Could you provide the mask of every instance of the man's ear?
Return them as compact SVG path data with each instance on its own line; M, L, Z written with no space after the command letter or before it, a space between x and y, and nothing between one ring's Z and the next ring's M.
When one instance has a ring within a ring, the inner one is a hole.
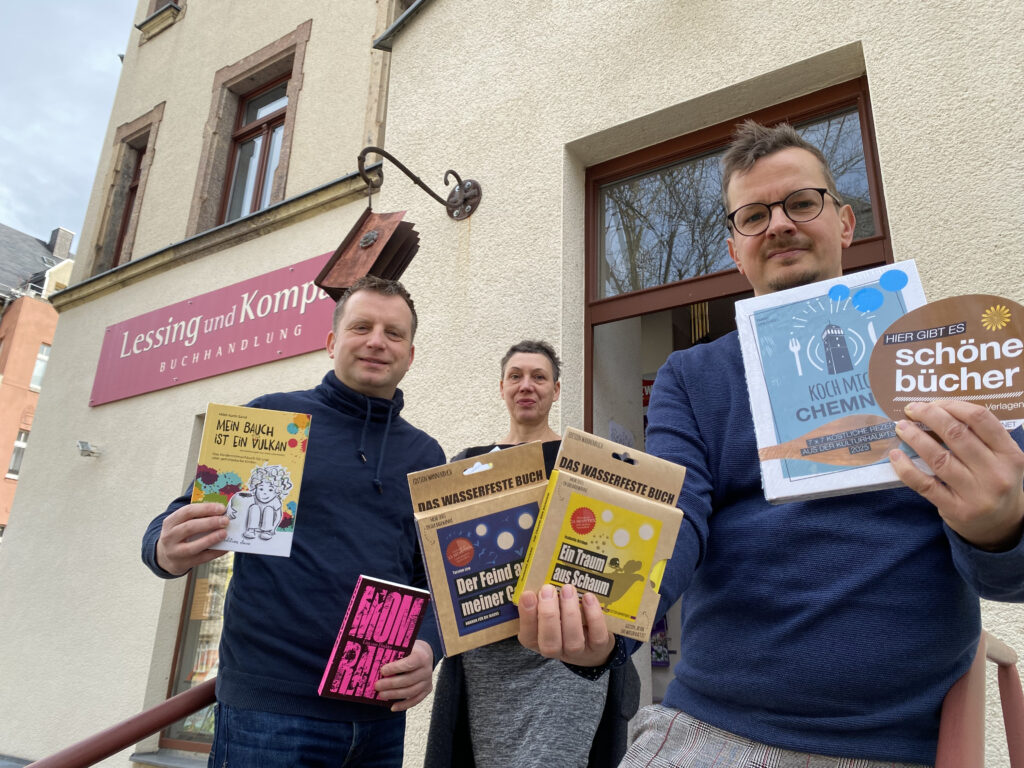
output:
M326 340L326 349L331 359L335 358L334 357L334 353L335 335L333 330L328 333Z
M411 367L414 358L415 350L415 345L410 345L409 363L407 367Z
M843 205L839 212L839 215L842 228L841 242L843 248L848 248L852 242L855 228L855 215L850 205Z
M741 274L744 274L743 266L737 255L735 247L734 239L731 237L727 239L727 244L730 257Z

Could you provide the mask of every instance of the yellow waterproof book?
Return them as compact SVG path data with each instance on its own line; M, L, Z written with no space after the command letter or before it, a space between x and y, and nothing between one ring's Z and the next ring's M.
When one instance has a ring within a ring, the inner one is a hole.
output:
M545 582L558 588L569 583L582 592L594 593L601 605L611 632L645 642L650 635L659 599L658 592L666 563L671 556L683 514L675 505L684 477L686 468L572 428L565 433L532 536L520 579L513 598L517 604L522 590L537 591Z
M229 521L227 538L215 548L251 554L289 556L298 512L299 495L311 418L309 414L210 403L208 407L191 501L226 504Z

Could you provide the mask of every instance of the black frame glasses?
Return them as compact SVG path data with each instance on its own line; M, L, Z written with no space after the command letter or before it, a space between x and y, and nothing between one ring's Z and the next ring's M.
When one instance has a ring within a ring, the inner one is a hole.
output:
M781 200L769 203L753 203L741 206L727 215L727 220L734 231L745 236L757 236L766 231L770 225L773 207L780 206L786 217L795 223L806 223L818 217L824 209L825 195L831 197L837 206L841 205L840 200L826 188L814 188L808 187L793 191ZM746 212L738 224L735 217L742 212ZM806 195L810 192L817 192L817 197ZM760 218L755 217L758 212L765 214ZM757 219L752 222L752 216Z

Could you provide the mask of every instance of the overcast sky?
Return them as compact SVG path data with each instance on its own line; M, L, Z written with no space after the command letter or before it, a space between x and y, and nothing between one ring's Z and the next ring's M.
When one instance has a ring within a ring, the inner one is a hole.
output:
M121 68L118 54L124 53L134 19L137 0L0 0L0 137L0 222L47 242L50 232L59 225L76 233L73 251L77 246Z

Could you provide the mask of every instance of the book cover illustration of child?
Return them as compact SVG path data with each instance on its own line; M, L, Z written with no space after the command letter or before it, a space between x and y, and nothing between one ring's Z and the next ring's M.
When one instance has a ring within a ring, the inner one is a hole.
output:
M226 539L215 548L258 554L289 556L297 517L299 493L310 424L310 415L254 408L211 404L208 411L192 495L192 502L213 502L225 505L229 522Z
M284 516L282 505L293 486L287 468L280 465L265 465L253 468L248 482L249 492L241 491L233 495L229 501L227 513L232 520L244 512L244 525L243 538L252 539L258 535L260 539L268 540L274 535ZM294 502L290 502L288 528L294 523Z

